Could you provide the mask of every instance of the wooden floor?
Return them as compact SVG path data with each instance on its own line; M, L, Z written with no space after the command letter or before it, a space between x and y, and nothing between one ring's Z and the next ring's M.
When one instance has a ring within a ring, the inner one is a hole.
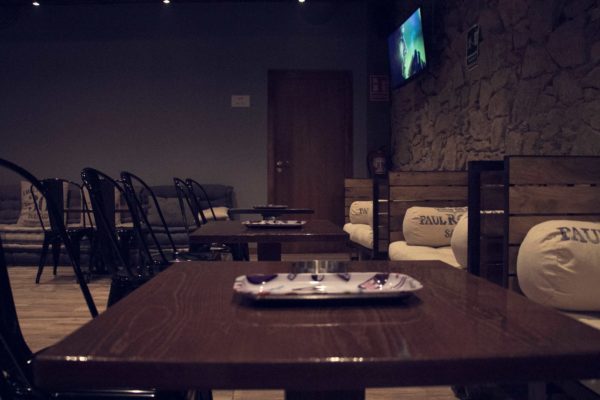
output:
M9 273L22 329L29 345L34 352L52 345L91 319L89 313L70 267L60 267L57 276L53 276L50 267L46 269L39 285L34 283L36 269L32 267L10 267ZM367 389L367 400L409 399L414 400L448 400L455 399L449 387L410 387L394 389ZM268 391L232 391L214 390L214 400L283 400L283 391L278 390ZM109 279L101 278L92 280L89 286L99 311L104 311L108 295ZM283 258L288 260L333 259L344 258L337 255L291 255Z

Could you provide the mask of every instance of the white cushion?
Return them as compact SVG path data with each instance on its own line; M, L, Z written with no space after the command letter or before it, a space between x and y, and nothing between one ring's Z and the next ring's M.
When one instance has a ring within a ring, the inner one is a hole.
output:
M411 207L406 211L403 223L403 234L407 244L414 245L436 247L449 246L454 228L460 219L467 211L467 207L451 208L417 207Z
M462 268L467 268L468 256L468 214L464 214L455 227L451 239L451 245L452 251L457 261Z
M372 226L373 216L372 214L373 210L373 205L372 201L356 201L351 204L349 210L349 218L351 223L356 224L363 224Z
M348 233L351 241L359 244L364 247L371 249L373 248L373 230L371 226L364 224L358 224L346 223L343 228L344 231Z
M577 311L600 311L600 223L592 222L561 220L555 220L541 223L531 228L520 246L517 262L517 273L520 287L527 297L539 303L561 309Z
M30 182L26 181L20 181L21 199L21 208L20 215L17 221L17 225L27 227L33 227L40 226L40 218L36 209L34 201L33 194L35 195L38 203L39 211L41 215L43 223L46 228L50 228L49 218L45 198L41 195L37 189L33 188Z
M357 224L357 225L350 237L351 240L369 249L373 249L373 230L371 226L363 224Z
M399 261L416 260L438 260L457 268L461 268L461 267L453 255L452 250L450 246L434 248L435 247L409 245L404 241L391 242L388 249L388 255L391 260Z
M343 230L350 235L351 235L354 230L357 224L347 223L343 226Z
M600 329L600 312L574 312L570 311L568 312L562 312L562 313L596 329Z
M228 209L227 207L223 207L219 206L221 207L213 207L214 215L215 213L216 220L229 220ZM208 220L212 220L213 218L213 214L212 214L210 209L204 209L202 211L205 216Z

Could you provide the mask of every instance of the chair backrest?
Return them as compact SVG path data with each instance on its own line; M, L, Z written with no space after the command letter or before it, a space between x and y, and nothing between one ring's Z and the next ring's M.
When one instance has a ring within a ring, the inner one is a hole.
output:
M201 218L204 223L208 222L202 206L203 200L207 204L212 216L212 219L216 221L217 219L214 211L209 197L206 191L203 186L196 181L190 178L185 180L185 184L187 185L191 199L196 211Z
M175 244L158 201L152 189L139 177L127 171L121 171L121 178L126 193L129 197L131 201L135 206L143 223L146 228L154 246L161 258L160 262L165 264L169 263L155 232L149 220L148 213L148 208L144 205L146 202L144 198L147 196L147 201L151 202L153 206L156 210L162 225L162 229L166 234L173 253L177 252Z
M65 226L69 227L73 225L80 227L94 227L94 222L91 215L91 211L87 202L82 185L76 182L60 178L48 178L40 181L45 188L47 196L51 197L62 215ZM53 221L51 217L49 226L47 226L42 214L46 207L42 203L42 199L32 187L30 190L34 201L34 205L41 225L44 230L52 229L53 225Z
M102 252L106 263L113 277L120 276L125 272L131 279L136 279L141 275L151 272L154 261L151 255L143 230L140 216L136 206L132 203L132 199L126 193L121 183L95 168L83 168L81 173L82 181L89 194L100 241L104 244ZM115 202L115 193L119 194L125 201L126 211L132 216L135 245L134 247L137 251L138 258L131 261L129 255L130 247L121 245L118 229L115 224Z
M600 157L596 156L506 156L504 162L505 179L504 244L504 285L519 291L516 273L516 262L519 248L528 231L535 225L545 221L566 219L586 221L600 221Z
M194 230L198 228L207 221L201 219L202 215L198 213L194 198L185 182L181 179L174 176L173 181L177 194L182 217L188 236Z
M50 220L55 224L55 229L57 233L61 238L81 290L91 315L94 317L98 315L98 312L80 267L80 263L75 255L73 245L71 239L66 230L61 211L52 198L48 195L45 187L35 176L23 168L7 160L0 159L0 167L17 175L22 179L28 181L31 186L37 191L39 195L45 199L46 205Z
M462 207L467 205L468 182L466 171L408 171L404 172L389 172L389 241L405 240L402 229L404 219L407 209L413 206L434 207Z

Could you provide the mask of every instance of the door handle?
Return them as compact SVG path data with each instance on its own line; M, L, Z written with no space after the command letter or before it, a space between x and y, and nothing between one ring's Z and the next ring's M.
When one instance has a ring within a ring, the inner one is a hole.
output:
M290 162L286 160L278 160L275 165L276 165L276 170L279 174L280 173L283 171L283 168L286 168L290 166Z

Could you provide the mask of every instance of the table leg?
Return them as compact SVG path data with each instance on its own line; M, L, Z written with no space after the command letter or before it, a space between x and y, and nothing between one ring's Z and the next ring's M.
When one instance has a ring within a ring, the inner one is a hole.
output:
M257 243L257 257L259 261L281 261L281 243Z
M343 390L341 391L285 391L285 400L365 400L365 390Z

